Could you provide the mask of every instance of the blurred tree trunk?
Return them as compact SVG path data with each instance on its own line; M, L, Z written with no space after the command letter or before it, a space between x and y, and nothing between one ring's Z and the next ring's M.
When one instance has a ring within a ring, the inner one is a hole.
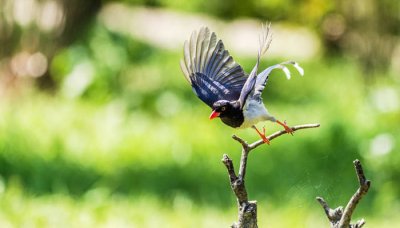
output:
M88 29L90 25L95 19L95 17L101 6L101 0L87 0L83 1L79 0L58 0L61 4L64 11L64 27L61 33L57 35L52 48L46 52L46 54L50 63L56 52L62 48L71 44L75 41L83 38L87 35ZM38 83L39 87L49 88L47 87L54 88L54 82L48 70L45 75L39 78Z
M38 80L30 80L36 83L41 87L48 88L54 88L54 83L49 73L49 66L55 54L62 48L71 44L77 40L84 38L87 33L89 25L94 19L101 6L101 0L50 0L46 1L36 0L0 0L0 43L2 43L0 50L0 87L18 87L18 83L27 81L20 78L35 78L39 77ZM45 67L39 75L31 74L26 70L33 61L28 60L36 53L40 53L38 59L46 62L39 67Z

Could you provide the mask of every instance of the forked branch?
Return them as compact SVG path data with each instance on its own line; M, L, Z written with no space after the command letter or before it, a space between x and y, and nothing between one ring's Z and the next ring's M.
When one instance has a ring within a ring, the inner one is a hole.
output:
M249 145L246 141L235 135L231 137L242 145L242 150L239 170L238 175L236 175L233 164L232 160L225 153L223 156L222 161L226 167L228 172L231 187L236 196L238 204L238 222L235 222L232 226L232 228L257 228L257 206L256 201L248 201L248 197L244 179L245 177L247 165L247 159L250 152L251 151L259 146L264 144L263 140L257 141ZM292 130L295 131L302 129L312 128L316 128L320 126L320 124L306 124L292 127ZM276 138L287 133L284 129L268 136L267 139L271 141Z
M331 209L326 202L321 196L316 198L323 208L331 224L331 228L361 228L365 223L364 219L359 220L354 224L350 224L352 215L357 205L362 198L368 191L370 187L371 182L365 178L363 169L359 160L354 160L354 165L358 180L360 186L353 196L352 196L347 205L343 211L343 207L339 207L335 209Z

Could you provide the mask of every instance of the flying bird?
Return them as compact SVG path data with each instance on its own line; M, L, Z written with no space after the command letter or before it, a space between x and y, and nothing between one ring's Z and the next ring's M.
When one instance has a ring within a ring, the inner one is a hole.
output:
M245 73L241 66L236 62L225 48L222 40L218 39L215 33L206 27L192 33L190 39L185 41L184 46L184 58L180 60L180 65L186 79L192 87L194 93L205 103L212 108L212 112L209 118L210 120L219 117L225 125L235 128L246 128L250 127L254 128L263 141L268 144L270 143L265 134L265 129L263 126L263 132L257 129L256 124L262 121L270 121L275 122L283 126L287 133L293 134L293 130L284 122L280 121L270 114L264 105L262 97L262 93L267 83L270 73L275 69L282 69L288 79L290 79L290 72L286 65L293 65L302 77L304 72L297 62L292 61L288 61L273 65L258 73L261 56L266 53L272 41L272 37L269 26L263 26L259 41L260 45L258 53L257 61L250 74Z

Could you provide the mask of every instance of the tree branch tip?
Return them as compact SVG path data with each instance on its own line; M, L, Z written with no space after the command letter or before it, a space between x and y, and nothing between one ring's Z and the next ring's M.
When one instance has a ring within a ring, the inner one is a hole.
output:
M321 205L328 216L329 218L329 211L330 209L326 201L321 197L316 197L316 199L320 204Z
M232 135L232 138L237 141L241 142L245 142L243 139L236 135Z
M242 139L238 136L234 134L232 136L233 139L239 141L237 140L245 141Z
M246 141L239 137L235 135L232 135L232 138L241 144L244 149L246 149L250 146L249 145Z
M356 227L361 228L364 224L365 226L365 221L366 220L362 219L358 221L357 220Z
M354 166L356 170L362 172L363 174L363 168L361 162L357 159L353 161Z
M223 154L223 156L221 160L221 162L225 164L227 167L231 165L232 164L233 166L232 161L227 154Z
M356 170L364 171L363 170L362 165L360 161L357 159L353 161L354 166Z
M360 186L366 188L367 191L370 187L371 181L366 178L364 172L362 165L359 159L357 159L353 161L353 162L356 172L357 177L359 181Z
M298 129L299 128L316 128L321 126L320 123L314 123L312 124L306 124L293 126L292 128Z

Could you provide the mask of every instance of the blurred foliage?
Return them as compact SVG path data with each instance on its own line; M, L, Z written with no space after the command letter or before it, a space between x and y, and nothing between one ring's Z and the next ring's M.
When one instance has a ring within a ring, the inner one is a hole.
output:
M167 223L166 227L213 227L228 226L236 215L235 200L230 191L226 171L220 161L223 153L228 153L235 162L239 161L240 147L229 136L234 133L252 141L258 139L252 130L236 130L228 128L218 121L208 122L209 109L192 92L179 69L180 50L174 51L162 50L124 34L110 32L95 17L104 2L96 1L57 1L66 12L63 28L37 33L39 22L6 24L11 27L0 26L0 38L6 45L1 46L0 84L0 227L23 226L27 222L39 227L53 227L68 224L75 227L97 227L101 224L108 227L158 227ZM367 223L377 227L389 227L390 223L398 222L396 215L400 206L400 149L400 84L397 75L385 70L370 84L364 84L366 67L388 68L392 52L388 52L373 64L369 62L377 57L369 52L363 65L356 64L363 54L362 50L348 43L347 35L362 34L364 30L360 27L364 19L347 19L352 16L340 1L327 4L319 0L299 1L250 1L245 4L235 0L228 4L218 1L122 1L131 4L170 8L192 13L207 13L227 20L248 17L308 25L320 33L325 43L326 56L319 56L307 62L301 62L306 74L303 78L294 74L291 81L286 81L281 72L274 72L263 96L270 111L281 119L287 119L289 124L320 122L321 128L296 133L294 137L284 136L272 142L271 146L261 146L250 157L246 181L251 199L260 201L260 226L279 227L320 227L327 224L321 209L314 199L318 195L324 196L333 207L344 204L357 187L351 161L359 157L364 165L367 177L372 180L372 188L360 205L356 216L366 217ZM398 40L396 5L393 1L378 2L370 0L371 4L383 4L392 10L376 13L379 18L369 17L382 23L382 16L391 22L377 30L372 26L366 29L372 33L382 32ZM39 70L14 71L20 68L19 61L43 60L43 54L47 62L43 75L36 74ZM245 69L251 69L256 59L239 59ZM282 60L269 58L262 61L262 68ZM332 33L332 25L346 25L339 33ZM268 133L281 128L265 122ZM9 7L11 1L5 1L5 7ZM44 6L47 1L37 1ZM386 58L388 66L381 62ZM41 85L49 85L45 90Z
M37 0L2 0L0 8L0 43L8 45L1 45L0 50L0 57L2 61L0 72L3 78L6 77L3 81L7 81L12 84L14 80L13 76L32 77L38 77L36 81L39 86L47 88L53 88L54 84L47 68L48 64L59 50L66 46L83 37L87 36L86 32L89 24L93 22L94 17L99 9L101 4L100 0L81 1L77 0L35 1ZM24 67L24 61L33 62L33 67ZM39 58L35 58L35 54L43 57Z
M359 0L350 2L343 0L339 0L334 10L327 14L322 23L322 33L326 39L324 39L331 54L333 50L340 50L341 53L345 53L354 56L358 61L362 69L364 74L368 80L389 69L391 64L395 63L400 61L398 57L394 58L396 50L400 50L399 38L400 34L400 4L398 1L386 0L382 1L378 0L371 0L365 1Z
M244 2L243 1L235 0L227 2L222 0L210 1L206 1L196 0L192 1L174 0L125 0L121 1L124 2L135 5L143 5L151 7L164 7L189 12L206 13L226 20L244 17L253 18L259 18L263 20L274 21L283 20L298 23L318 23L318 20L325 14L334 8L335 4L332 2L328 2L321 0L307 0L299 1L289 0L285 1L273 0L262 0L260 1L252 0Z

